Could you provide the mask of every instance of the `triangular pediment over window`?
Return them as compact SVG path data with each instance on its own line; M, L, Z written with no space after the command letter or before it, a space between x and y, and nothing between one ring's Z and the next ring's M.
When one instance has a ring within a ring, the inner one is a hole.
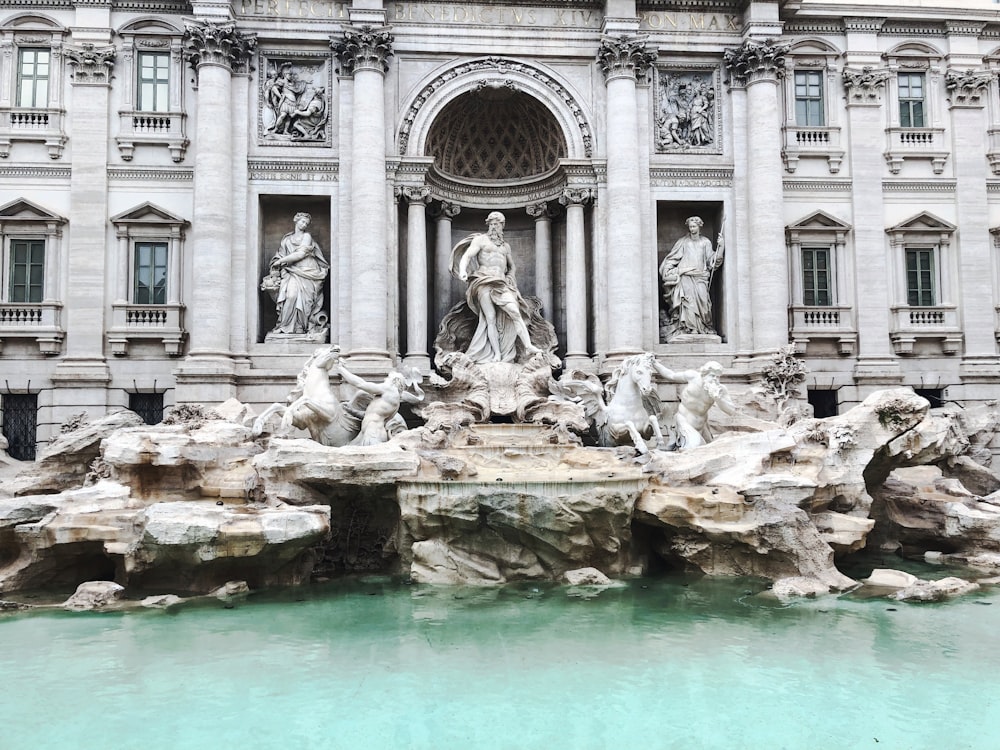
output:
M66 219L30 201L23 199L19 199L0 207L0 221L60 223L65 223Z
M834 231L845 232L850 231L852 227L848 224L822 210L817 210L797 222L790 224L786 227L786 231Z
M146 202L138 206L111 218L111 223L116 225L121 224L133 224L175 226L186 226L189 222L185 219L149 202Z
M958 227L928 212L921 212L921 213L894 226L885 230L890 233L905 232L926 232L949 233L954 232Z

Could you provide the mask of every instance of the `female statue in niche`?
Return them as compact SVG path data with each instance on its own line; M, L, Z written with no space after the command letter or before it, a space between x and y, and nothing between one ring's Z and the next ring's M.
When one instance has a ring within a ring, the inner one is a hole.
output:
M677 240L659 267L667 313L667 340L679 335L700 334L714 335L710 289L715 270L722 264L724 248L723 236L720 231L715 251L710 239L702 236L700 230L705 225L701 217L693 216L684 221L689 233Z
M283 237L278 250L270 261L270 273L262 280L261 289L268 292L276 302L277 322L270 334L303 335L316 338L325 337L328 331L328 317L323 310L324 300L323 285L329 271L329 265L320 248L306 229L312 220L309 213L299 212L294 215L294 230Z

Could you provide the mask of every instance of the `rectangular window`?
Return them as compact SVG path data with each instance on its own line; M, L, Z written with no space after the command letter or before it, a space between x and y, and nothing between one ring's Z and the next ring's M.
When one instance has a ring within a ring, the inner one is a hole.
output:
M167 293L167 242L136 242L134 250L134 288L133 303L138 304L165 304Z
M139 392L129 394L129 409L137 414L143 419L146 424L157 424L161 422L163 418L164 406L163 392Z
M44 240L23 240L13 239L10 243L9 301L15 303L39 303L43 301L44 281L44 255L45 245Z
M17 96L17 106L28 108L43 108L48 106L48 96L50 57L50 49L20 48L18 55Z
M911 306L936 306L935 252L933 248L906 248L907 304Z
M141 52L138 56L138 83L137 88L138 94L137 109L146 112L169 112L169 71L170 53L162 52Z
M807 396L808 402L813 408L813 415L816 419L837 416L839 412L838 393L836 390L821 390L807 389Z
M2 395L2 433L8 443L8 456L23 461L33 461L36 457L38 397L37 393L18 394L9 393Z
M795 109L796 125L802 127L821 126L825 124L823 96L823 82L822 73L818 71L796 71L794 75L795 97Z
M898 78L898 92L900 119L900 127L925 127L925 75L921 73L899 73Z
M803 304L807 306L832 306L831 281L831 249L827 247L802 247L803 288Z

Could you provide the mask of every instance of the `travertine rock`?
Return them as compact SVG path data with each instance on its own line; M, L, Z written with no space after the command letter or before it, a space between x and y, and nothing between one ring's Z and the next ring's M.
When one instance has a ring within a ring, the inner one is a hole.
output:
M136 413L122 409L92 421L75 430L62 434L39 451L35 462L28 465L5 489L13 496L53 493L82 486L92 463L99 455L102 441L121 428L143 424L142 420Z
M902 589L916 584L919 580L916 576L902 571L891 569L874 569L869 577L861 581L865 584L872 587Z
M166 609L181 603L185 600L177 595L169 594L165 595L156 595L143 598L140 602L140 606L148 608L159 609Z
M771 594L783 601L806 597L809 598L824 595L830 593L831 589L829 585L816 579L807 577L792 577L776 580L770 590Z
M979 588L979 584L954 577L950 577L934 581L925 581L921 580L892 594L891 598L901 601L926 602L935 602L963 595Z
M74 611L82 611L107 608L117 603L122 597L125 591L124 587L116 583L108 581L89 581L80 584L73 595L62 604L63 608Z
M579 569L567 571L563 574L562 578L564 582L572 586L607 586L612 584L612 580L603 573L595 568L588 567Z

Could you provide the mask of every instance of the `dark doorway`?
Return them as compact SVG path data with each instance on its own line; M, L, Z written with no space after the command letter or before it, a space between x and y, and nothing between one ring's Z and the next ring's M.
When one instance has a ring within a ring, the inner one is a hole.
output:
M3 417L2 422L2 432L8 443L8 454L13 458L24 461L34 461L36 454L37 426L37 394L4 394L2 398Z
M945 401L944 389L914 389L915 394L928 400L931 408L939 408L943 406Z
M837 390L808 390L807 395L808 401L813 408L814 417L819 418L825 418L838 415L839 409L837 394Z
M164 409L163 392L138 392L129 394L129 409L137 414L143 419L145 423L151 425L161 423Z

